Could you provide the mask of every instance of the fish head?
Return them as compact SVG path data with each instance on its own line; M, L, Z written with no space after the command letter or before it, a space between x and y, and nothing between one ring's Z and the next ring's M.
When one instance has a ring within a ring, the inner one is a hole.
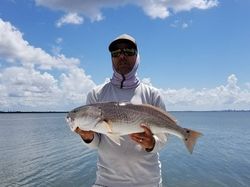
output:
M88 131L92 130L101 119L101 108L97 106L91 105L84 105L86 106L79 107L74 109L67 114L66 120L70 127L73 132L77 127L78 127L83 130Z

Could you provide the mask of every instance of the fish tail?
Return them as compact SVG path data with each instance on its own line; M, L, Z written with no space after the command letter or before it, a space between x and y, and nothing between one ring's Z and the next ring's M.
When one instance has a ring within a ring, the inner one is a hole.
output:
M190 153L191 154L192 154L195 144L197 140L201 135L202 137L202 133L188 129L184 128L186 132L186 135L184 139L184 142L187 148Z

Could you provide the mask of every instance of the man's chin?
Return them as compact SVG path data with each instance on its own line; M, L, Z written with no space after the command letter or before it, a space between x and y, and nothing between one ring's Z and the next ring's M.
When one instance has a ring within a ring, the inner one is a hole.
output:
M128 74L131 70L130 68L119 68L119 72L118 70L119 73L124 75Z
M119 74L124 75L128 74L130 72L118 72Z

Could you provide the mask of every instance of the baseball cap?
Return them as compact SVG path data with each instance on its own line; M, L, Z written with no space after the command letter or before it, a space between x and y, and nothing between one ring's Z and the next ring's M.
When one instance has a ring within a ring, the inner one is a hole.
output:
M115 50L116 46L116 44L123 42L126 43L130 44L132 48L136 49L137 51L137 45L135 39L131 36L127 34L123 34L119 36L113 40L110 44L108 49L110 50L108 51L112 51Z

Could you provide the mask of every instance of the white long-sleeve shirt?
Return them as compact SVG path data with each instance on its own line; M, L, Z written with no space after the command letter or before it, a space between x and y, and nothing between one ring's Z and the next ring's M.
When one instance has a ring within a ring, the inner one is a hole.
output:
M154 134L155 144L153 151L149 152L141 148L141 146L137 144L128 136L123 136L121 139L121 144L120 146L110 140L107 136L96 133L91 143L85 143L85 145L91 148L95 148L98 150L97 173L95 185L98 185L112 187L158 187L162 183L161 172L161 165L158 152L163 147L167 140L166 134ZM140 83L138 87L129 89L120 89L109 82L109 83L97 87L90 92L87 97L87 104L90 104L98 102L119 101L119 102L124 101L136 104L150 104L165 110L165 106L157 89L144 84Z

